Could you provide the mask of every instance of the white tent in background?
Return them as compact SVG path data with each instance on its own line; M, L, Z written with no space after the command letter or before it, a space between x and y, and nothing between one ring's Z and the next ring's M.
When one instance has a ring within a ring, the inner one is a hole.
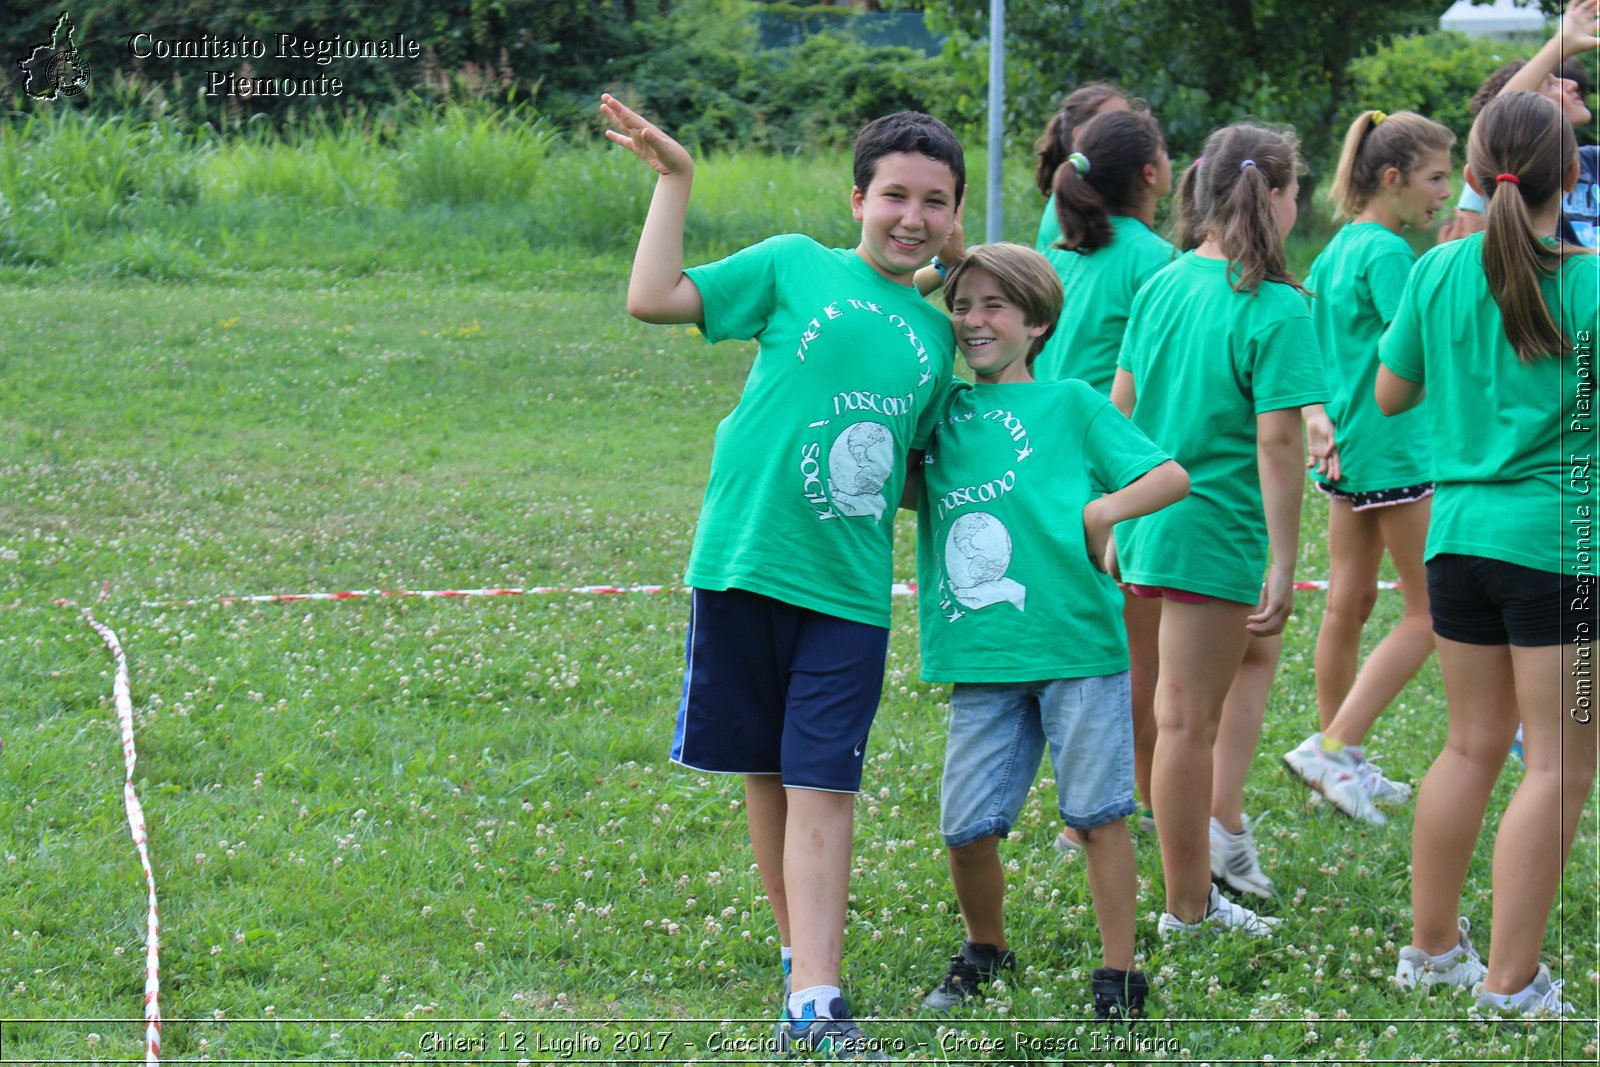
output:
M1457 0L1440 19L1441 29L1458 31L1473 36L1509 36L1519 34L1540 34L1545 28L1545 18L1536 0L1496 0L1491 4L1475 4L1467 0Z

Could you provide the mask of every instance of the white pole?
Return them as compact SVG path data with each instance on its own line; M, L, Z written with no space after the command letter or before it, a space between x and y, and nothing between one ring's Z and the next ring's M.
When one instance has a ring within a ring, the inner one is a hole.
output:
M988 111L988 160L986 214L986 242L993 243L1002 239L1002 185L1005 79L1005 0L991 0Z

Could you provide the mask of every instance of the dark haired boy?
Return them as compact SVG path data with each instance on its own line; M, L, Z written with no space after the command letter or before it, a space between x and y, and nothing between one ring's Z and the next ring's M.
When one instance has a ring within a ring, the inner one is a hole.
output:
M839 987L851 852L852 816L887 653L895 505L901 495L908 453L923 448L951 383L953 343L944 314L920 298L913 279L955 231L965 175L961 147L944 123L918 113L901 112L867 124L856 141L851 209L863 229L856 249L828 249L802 235L775 236L718 262L684 271L682 237L694 166L685 148L612 97L601 97L610 140L635 152L659 174L628 284L628 311L643 322L700 324L707 341L757 338L759 349L737 408L718 426L708 484L686 578L693 591L685 679L671 759L697 770L744 775L750 838L784 949L786 1002L776 1032L775 1052L882 1058L851 1017Z

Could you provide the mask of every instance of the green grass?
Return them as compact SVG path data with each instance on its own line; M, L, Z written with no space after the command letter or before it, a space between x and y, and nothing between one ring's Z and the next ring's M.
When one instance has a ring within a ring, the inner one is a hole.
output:
M109 656L76 612L50 602L73 597L116 629L130 657L140 759L135 782L147 812L161 909L167 1058L563 1061L562 1040L597 1060L715 1060L713 1032L758 1039L775 1009L777 946L744 829L740 787L667 765L687 608L682 595L219 605L220 594L319 590L677 582L686 558L716 423L737 400L751 350L629 320L622 310L626 259L650 183L611 155L553 145L601 197L402 208L324 199L368 173L304 159L313 204L293 202L294 174L250 200L209 185L234 145L193 144L172 158L198 175L193 197L98 208L68 217L5 194L29 241L61 231L56 262L14 262L0 277L10 316L0 375L0 970L0 1060L115 1060L140 1056L144 883L124 821ZM913 605L897 603L885 690L860 802L844 966L852 1005L929 1062L1060 1062L1071 1050L1016 1052L1015 1034L1077 1043L1097 1060L1535 1062L1594 1058L1594 1025L1471 1023L1465 997L1404 997L1388 987L1396 947L1408 940L1409 811L1381 830L1344 822L1287 779L1276 761L1315 721L1310 661L1321 597L1300 594L1247 803L1288 924L1276 942L1158 942L1160 868L1153 841L1139 838L1139 947L1157 987L1144 1055L1100 1054L1080 1018L1098 942L1081 861L1056 859L1050 781L1041 778L1007 844L1010 930L1025 967L988 1005L939 1029L911 1016L961 934L936 827L944 689L919 682ZM775 226L852 240L836 158L707 161L697 184L697 258ZM1543 953L1591 1016L1596 1004L1596 834L1590 806ZM1377 726L1371 745L1394 777L1416 781L1440 746L1446 711L1432 663ZM1490 818L1463 904L1487 942ZM1301 573L1325 576L1324 512L1316 495L1307 502ZM568 223L595 243L555 248L528 235ZM896 577L914 576L911 524L900 519ZM451 1054L421 1048L431 1030L470 1042ZM1398 594L1382 595L1372 633L1398 616ZM1022 194L1008 225L1032 237Z

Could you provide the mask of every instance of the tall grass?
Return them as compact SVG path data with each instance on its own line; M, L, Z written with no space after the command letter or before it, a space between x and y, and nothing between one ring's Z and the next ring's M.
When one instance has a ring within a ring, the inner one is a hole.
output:
M97 119L66 111L0 127L0 271L66 266L92 274L189 277L271 269L462 271L531 271L554 250L576 262L631 253L648 205L655 175L629 154L605 141L565 139L527 108L452 104L398 118L355 111L339 122L316 120L284 135L260 126L222 134L212 129L183 130L172 120ZM700 160L686 234L686 254L696 260L718 257L774 233L805 232L830 245L852 245L860 233L848 210L849 152L830 150L794 155L716 154ZM1029 186L1026 160L1009 164L1004 195L1005 237L1031 244L1042 203ZM966 230L974 242L986 234L984 174L973 174L967 200Z

